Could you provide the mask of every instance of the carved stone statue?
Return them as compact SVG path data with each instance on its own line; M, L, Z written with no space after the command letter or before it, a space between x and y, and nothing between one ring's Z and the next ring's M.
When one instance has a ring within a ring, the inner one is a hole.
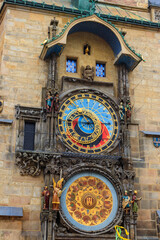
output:
M133 107L131 105L130 100L127 100L126 104L126 108L127 112L126 111L127 120L129 120L130 122L131 118L131 112Z
M45 186L44 189L43 193L42 191L42 196L44 196L44 200L43 207L44 210L48 210L49 208L49 201L50 193L47 186Z
M129 192L125 191L125 195L123 197L122 204L123 208L127 215L127 213L129 213L130 208L131 204L131 200L129 196L128 197L128 193Z
M122 101L121 101L119 106L119 110L120 120L123 121L124 121L125 113L125 108Z
M48 28L48 39L51 39L56 36L57 28L59 21L55 19L55 16L54 19L51 20L50 25Z
M52 200L53 208L51 209L55 210L59 210L60 200L60 199L62 192L62 186L63 178L61 179L56 183L53 177L53 198Z
M46 106L47 112L51 112L53 107L53 97L51 91L48 91L47 93L47 97L45 98L46 102Z
M88 80L89 81L93 81L94 79L94 71L95 73L94 67L91 68L88 64L85 69L85 67L82 67L82 78Z
M139 199L137 196L137 190L135 190L133 195L132 198L132 209L133 213L137 213L138 211L138 201L139 201L143 198L140 197Z

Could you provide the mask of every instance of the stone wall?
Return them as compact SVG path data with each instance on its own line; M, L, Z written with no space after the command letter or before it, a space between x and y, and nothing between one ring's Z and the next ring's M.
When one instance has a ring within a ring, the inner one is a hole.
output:
M45 83L47 76L47 64L43 61L39 60L39 56L41 49L41 43L46 36L46 30L51 17L49 15L45 23L43 14L39 14L23 11L8 9L1 25L1 52L2 54L0 80L1 78L0 95L4 100L4 109L0 116L2 118L14 120L12 125L0 125L0 205L4 206L23 207L24 214L24 218L0 218L0 239L4 240L35 239L40 238L40 220L41 198L41 189L43 185L43 176L36 178L20 176L18 168L15 165L15 153L16 131L18 128L15 118L15 105L20 104L20 105L40 107L41 105L41 91Z
M145 61L140 64L134 71L129 74L130 82L130 88L131 100L133 107L132 121L139 124L132 126L131 137L131 142L132 156L134 158L134 166L136 174L135 188L139 190L139 195L143 198L140 204L140 208L138 220L138 234L141 236L153 236L157 234L156 223L156 211L160 206L159 202L160 200L160 177L159 173L160 165L160 150L153 145L153 136L147 136L141 133L141 131L151 131L160 132L160 113L159 111L160 107L159 103L160 99L160 87L159 67L160 69L159 60L160 58L157 49L159 49L159 35L157 31L146 29L130 29L126 28L127 33L126 38L133 48L142 54Z

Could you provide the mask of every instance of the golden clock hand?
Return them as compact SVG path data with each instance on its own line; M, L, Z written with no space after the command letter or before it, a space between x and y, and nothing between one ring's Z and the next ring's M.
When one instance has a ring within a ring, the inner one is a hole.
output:
M79 106L75 104L71 99L70 101L78 110L78 112L80 112L86 121L88 122L87 118L86 118L82 112L82 109L80 108L78 109L78 108Z
M79 114L80 112L84 118L87 122L88 123L90 123L90 120L89 122L83 113L83 111L80 107L78 110Z
M84 118L88 124L89 123L91 122L89 121L88 121L84 114L83 113L82 109L77 107L79 107L79 106L75 104L72 100L69 101L77 108L79 113L81 113Z
M79 106L75 104L71 99L70 101L77 109Z

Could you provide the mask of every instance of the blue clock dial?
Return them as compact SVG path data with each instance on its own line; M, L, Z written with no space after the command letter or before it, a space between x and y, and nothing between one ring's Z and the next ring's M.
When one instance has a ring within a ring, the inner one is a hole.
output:
M59 130L62 136L65 143L71 148L79 152L88 153L97 153L102 152L106 150L111 147L117 138L118 134L118 119L116 114L114 110L109 103L102 98L94 94L78 94L71 97L64 102L60 108L58 122Z

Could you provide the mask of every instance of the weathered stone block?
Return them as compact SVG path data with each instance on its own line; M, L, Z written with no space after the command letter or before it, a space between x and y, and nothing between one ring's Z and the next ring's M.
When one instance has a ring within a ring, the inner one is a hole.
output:
M29 205L31 201L31 197L21 196L10 196L9 199L9 204L13 206L20 206Z
M138 235L141 236L157 236L157 234L156 230L151 230L145 229L147 230L142 230L138 229L137 232Z
M23 230L25 231L29 231L27 230L32 231L39 231L40 229L40 222L38 221L30 221L32 222L28 221L24 221L23 224Z
M34 187L33 192L33 196L36 197L40 197L41 195L41 188L39 187Z
M15 221L17 220L12 221L3 219L3 220L0 221L0 229L4 229L9 230L7 229L14 230L21 230L22 228L22 221Z

